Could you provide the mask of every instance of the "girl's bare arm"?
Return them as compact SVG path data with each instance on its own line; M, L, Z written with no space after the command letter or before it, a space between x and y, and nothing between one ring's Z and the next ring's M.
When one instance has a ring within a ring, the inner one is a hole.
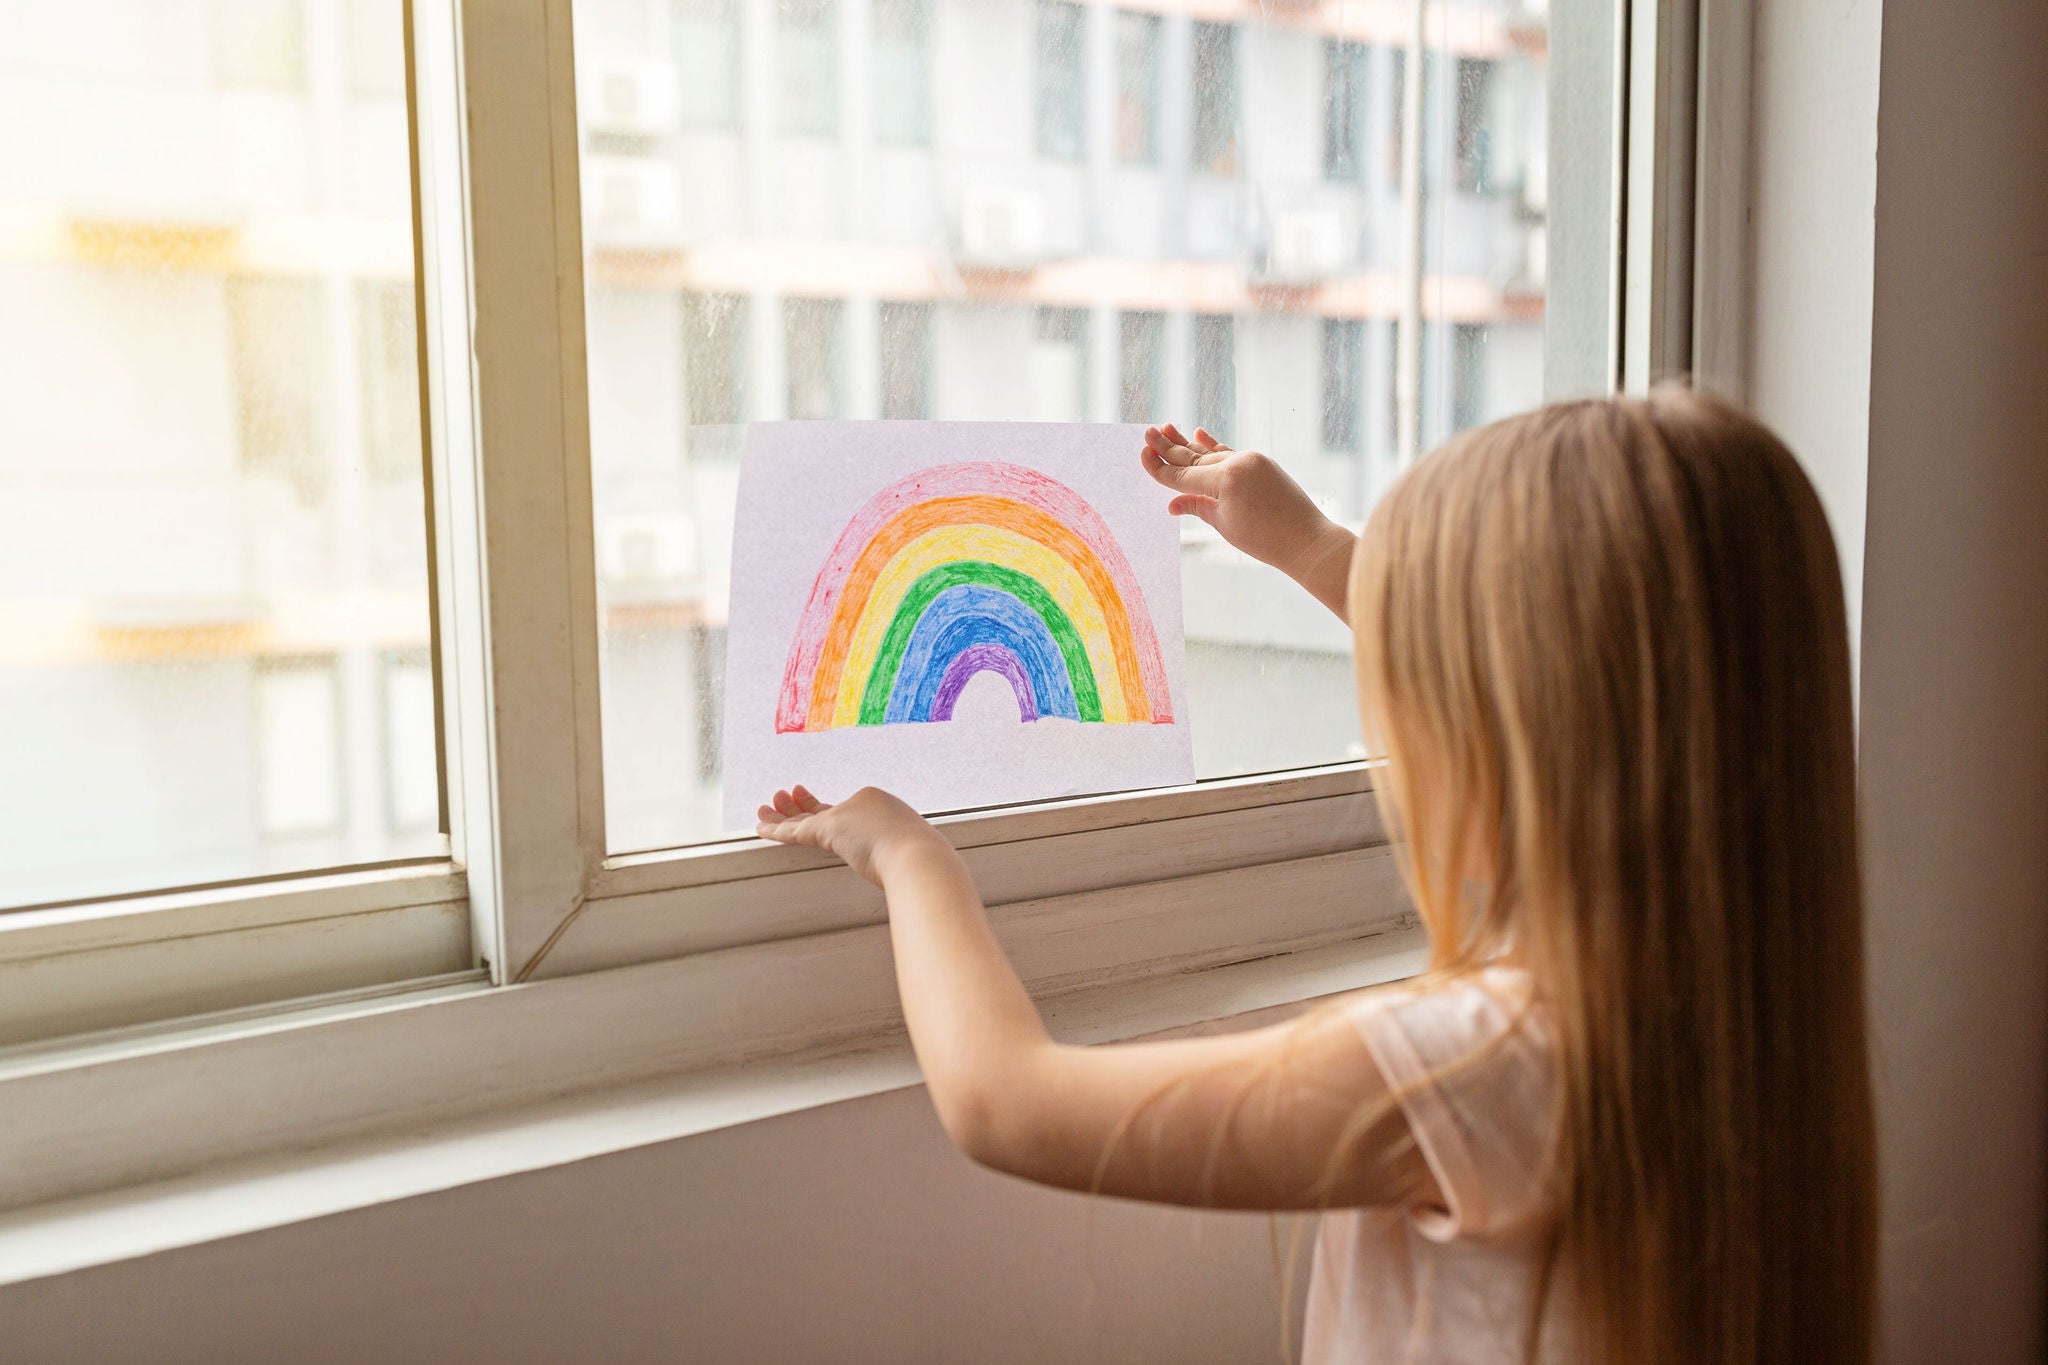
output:
M1275 1209L1438 1203L1437 1188L1377 1067L1350 1022L1334 1011L1246 1033L1178 1041L1077 1048L1052 1041L995 937L966 867L949 843L902 802L871 788L829 807L799 787L760 812L764 837L830 849L886 891L900 992L910 1036L941 1122L967 1154L985 1165L1047 1184L1171 1203L1224 1208Z

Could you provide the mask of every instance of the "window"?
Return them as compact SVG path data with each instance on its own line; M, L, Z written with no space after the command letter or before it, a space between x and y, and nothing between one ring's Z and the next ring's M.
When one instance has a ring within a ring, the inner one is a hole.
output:
M290 278L230 277L223 282L231 339L241 464L252 477L274 482L290 490L303 505L324 502L334 472L330 444L332 424L321 410L321 379L334 368L326 353L322 294L311 280Z
M1363 323L1353 319L1327 319L1322 325L1321 396L1321 442L1326 450L1353 453L1360 449L1360 382L1363 372Z
M1056 160L1078 161L1083 158L1088 115L1084 71L1084 11L1082 6L1059 0L1036 0L1036 144L1039 155Z
M1384 483L1380 415L1420 410L1430 436L1536 401L1552 358L1602 374L1598 338L1551 349L1546 318L1629 316L1604 294L1616 258L1596 233L1555 233L1555 270L1503 268L1545 259L1545 209L1606 225L1616 169L1597 147L1574 180L1539 150L1551 99L1604 111L1613 80L1552 81L1571 36L1545 14L1605 15L1591 0L1476 0L1432 37L1430 62L1490 64L1479 121L1488 194L1536 177L1527 205L1449 194L1464 147L1448 86L1426 132L1428 255L1400 256L1396 184L1333 191L1314 140L1375 142L1393 125L1395 53L1374 47L1316 80L1321 45L1349 43L1356 17L1304 9L1273 26L1117 15L1048 0L888 0L843 12L827 0L582 0L570 7L270 3L141 6L112 45L106 7L39 6L0 41L0 83L25 109L95 108L94 119L17 119L0 128L0 219L40 226L0 267L0 654L0 922L0 1044L306 997L471 986L634 963L693 1008L749 1011L751 1033L663 1018L665 1062L731 1056L732 1037L812 1038L877 978L813 989L830 953L791 974L773 939L878 931L869 900L804 854L737 841L719 820L731 525L746 421L786 416L1191 421L1274 453L1314 496L1356 521ZM1390 862L1360 851L1370 827L1342 629L1191 521L1180 528L1199 788L955 817L954 833L997 900L1058 903L1032 924L1065 926L1042 979L1100 979L1244 954L1242 903L1282 879L1321 920L1286 919L1287 943L1356 938L1355 874L1369 863L1374 912L1398 908ZM1354 375L1392 373L1399 281L1423 285L1422 378L1408 393ZM477 1055L410 1032L395 1058L463 1088ZM1199 914L1129 891L1167 868L1198 883ZM654 961L742 945L774 992L722 979L733 958ZM142 1119L130 1173L189 1158ZM1324 445L1325 397L1347 382L1352 451ZM93 1142L39 1142L37 1162L100 1150ZM1144 152L1145 175L1081 175ZM1357 120L1329 117L1332 88L1362 102ZM175 938L176 970L132 970ZM1287 279L1266 274L1267 245L1286 241ZM585 194L584 260L564 255ZM1384 246L1368 264L1341 247L1354 234ZM494 1060L546 1067L509 1044ZM265 1039L331 1037L296 1024Z
M223 90L294 92L304 88L306 66L304 7L300 0L209 0L213 82Z
M685 128L728 129L736 126L738 117L739 39L734 0L673 0L671 15L672 44L681 123Z
M0 216L49 222L48 248L0 260L0 702L0 909L448 854L439 812L440 754L433 720L385 733L378 661L390 649L430 657L432 636L408 140L400 5L352 4L323 46L311 43L301 3L216 0L157 25L188 40L115 48L102 11L50 6L34 24L9 21L0 81L24 109L92 109L93 116L12 120L0 137ZM400 768L432 787L431 818L394 828L374 798ZM247 101L281 93L306 102L313 117L281 119Z
M748 319L748 300L737 296L685 294L680 299L686 421L693 427L725 426L743 421L746 409L745 325Z
M844 416L846 411L842 335L844 306L840 301L827 299L791 299L784 304L788 383L787 416L799 420L818 420Z
M352 3L344 6L344 21L347 27L347 61L350 92L359 101L404 101L405 91L403 7L378 3Z
M1125 312L1120 319L1119 377L1120 381L1119 420L1129 423L1151 423L1166 420L1160 413L1161 356L1164 329L1162 316L1155 312Z
M437 699L431 655L423 649L386 651L380 659L383 685L383 766L385 774L384 799L388 826L394 835L402 836L440 830L442 818L439 772L428 760L433 755L437 721Z
M1481 194L1494 192L1491 173L1491 146L1492 130L1489 113L1495 66L1492 62L1460 58L1456 65L1455 157L1457 187L1462 191Z
M923 303L883 303L879 309L881 345L882 418L889 419L926 419L931 416L930 389L932 305Z
M269 842L337 834L345 820L339 682L333 659L268 663L256 671L258 826Z
M1197 425L1228 445L1236 426L1235 320L1228 316L1198 315L1193 318L1193 417Z
M1196 170L1221 177L1235 174L1237 165L1238 105L1236 49L1237 30L1233 25L1199 22L1194 25L1193 44L1194 53L1191 92L1193 103L1192 165Z
M1486 421L1485 384L1485 332L1483 328L1468 324L1457 324L1451 329L1452 343L1451 368L1453 387L1451 403L1451 424L1453 432L1465 430Z
M1368 49L1358 43L1326 39L1322 45L1324 72L1323 133L1323 167L1325 178L1337 181L1355 181L1361 178L1365 109L1364 105L1365 71Z
M871 10L874 48L875 138L884 145L921 146L930 143L930 36L930 0L874 0Z
M1115 134L1118 159L1128 164L1152 164L1158 157L1157 117L1160 77L1160 50L1162 21L1158 16L1118 10L1115 17L1117 53L1117 102Z
M1035 338L1028 356L1031 419L1045 421L1087 421L1089 406L1089 316L1085 310L1066 308L1039 308L1035 317Z
M1385 175L1387 183L1398 191L1402 177L1402 160L1407 114L1406 94L1408 70L1407 52L1395 49L1387 54L1391 63L1386 104L1388 137L1386 143ZM1423 102L1427 106L1427 93Z
M717 718L732 510L746 421L773 417L1178 422L1274 453L1329 508L1360 518L1399 467L1396 414L1409 402L1429 439L1540 395L1543 357L1541 306L1504 288L1502 263L1541 253L1541 221L1497 218L1424 177L1424 391L1404 399L1394 382L1403 262L1399 173L1374 150L1398 134L1400 49L1361 43L1330 14L1277 30L1043 0L961 9L962 0L874 0L863 53L839 53L840 70L905 71L897 86L927 84L934 113L921 142L898 140L877 103L871 160L859 146L803 147L744 138L695 169L686 197L724 217L701 244L671 258L592 247L586 282L609 848L621 854L721 839ZM1183 560L1190 585L1190 682L1203 778L1346 758L1360 741L1345 706L1244 720L1261 678L1345 678L1340 640L1286 609L1285 585L1223 556L1190 525ZM1432 33L1429 61L1480 60L1530 76L1493 80L1488 126L1540 140L1546 88L1542 23L1524 8L1478 0L1488 24ZM577 55L595 72L634 56L629 0L580 0ZM984 68L938 59L963 33L1027 46L1010 100ZM1088 157L1154 168L1144 177L1072 175ZM1427 154L1451 153L1451 88ZM773 102L747 93L737 103L781 124ZM1447 300L1470 333L1436 329ZM1256 119L1248 102L1253 80L1268 94ZM778 7L778 34L804 12ZM674 567L626 572L628 560Z
M837 127L838 74L837 70L836 5L833 0L774 0L775 37L779 76L777 107L780 131L791 135L830 136Z
M359 382L362 390L362 426L369 470L377 479L417 485L421 472L422 453L420 344L415 323L416 299L412 290L398 282L365 280L355 290Z

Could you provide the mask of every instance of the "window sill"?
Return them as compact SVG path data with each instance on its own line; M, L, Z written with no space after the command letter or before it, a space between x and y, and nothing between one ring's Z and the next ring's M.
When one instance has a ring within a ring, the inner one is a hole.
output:
M613 859L585 914L532 982L494 988L465 973L0 1052L0 1283L580 1158L911 1084L884 910L872 888L809 850L753 846ZM998 936L1058 1035L1084 1041L1130 1037L1243 1015L1413 972L1422 939L1371 803L1369 769L1357 765L1152 794L1133 823L1130 803L1107 798L944 821L975 871Z
M915 1085L917 1068L899 1028L768 1058L461 1113L445 1106L437 1117L393 1107L380 1126L345 1141L320 1141L311 1134L283 1149L95 1193L72 1194L0 1215L0 1285L55 1275L641 1147ZM1267 1022L1315 999L1407 976L1421 969L1426 948L1419 929L1404 921L1348 942L1127 982L1080 987L1040 997L1051 1028L1062 1040L1091 1043ZM484 1001L506 1001L561 990L553 984L510 990L463 990L434 1001L386 1005L385 1012L404 1016L416 1047L444 1045L437 1009L478 1009ZM10 1120L7 1166L20 1165L25 1125ZM206 1106L226 1123L247 1117L233 1109ZM149 1126L116 1118L131 1133L148 1133ZM316 1048L322 1024L302 1028ZM270 1097L273 1110L290 1107L290 1096ZM0 1098L17 1084L17 1078L0 1078ZM11 1170L0 1188L19 1190ZM559 1027L575 1029L574 1016L564 1015Z

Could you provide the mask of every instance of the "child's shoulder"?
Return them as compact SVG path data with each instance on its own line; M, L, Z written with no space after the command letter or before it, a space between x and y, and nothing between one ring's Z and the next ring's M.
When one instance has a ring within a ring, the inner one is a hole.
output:
M1390 1082L1442 1084L1453 1069L1469 1084L1481 1084L1504 1073L1524 1073L1540 1087L1550 1076L1556 1041L1554 1024L1528 971L1509 965L1491 965L1473 972L1424 979L1360 992L1342 1004Z
M1361 993L1344 1006L1400 1105L1447 1201L1444 1211L1417 1222L1424 1234L1436 1239L1507 1231L1542 1213L1547 1195L1546 1177L1555 1149L1561 1107L1555 1028L1528 971L1503 965Z

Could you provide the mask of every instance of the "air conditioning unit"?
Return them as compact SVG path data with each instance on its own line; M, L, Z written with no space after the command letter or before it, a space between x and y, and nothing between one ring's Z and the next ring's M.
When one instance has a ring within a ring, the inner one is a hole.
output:
M1334 273L1342 266L1344 253L1340 218L1335 210L1285 212L1276 217L1269 236L1264 277L1273 280L1287 282L1306 282L1324 278Z
M665 134L677 128L680 116L680 94L676 69L670 63L640 60L600 62L592 68L587 86L593 93L584 115L588 129L595 132L613 135L647 137Z
M598 557L600 573L608 589L674 584L694 578L697 570L697 539L691 518L678 514L646 514L605 518L599 535Z
M674 236L680 225L680 186L675 166L666 161L648 157L591 157L584 162L587 190L588 220L594 237L602 244L641 244Z
M1045 216L1043 200L1038 194L1008 187L980 186L963 190L959 215L959 256L966 264L1016 270L1035 266L1045 253Z

